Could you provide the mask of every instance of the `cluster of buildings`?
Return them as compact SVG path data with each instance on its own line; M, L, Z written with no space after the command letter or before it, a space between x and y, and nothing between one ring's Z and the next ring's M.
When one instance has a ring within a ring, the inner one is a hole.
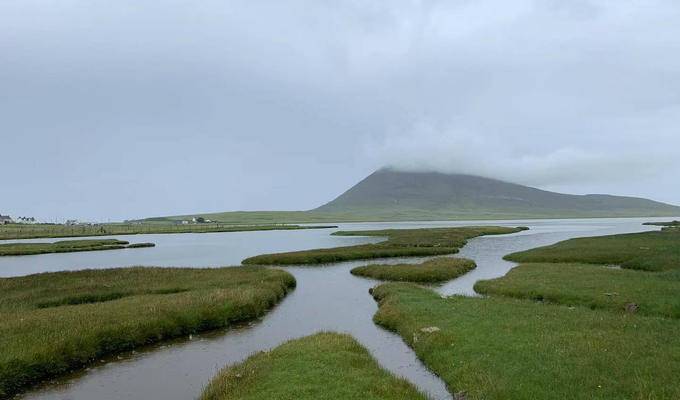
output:
M211 223L212 223L212 221L208 219L206 219L202 217L194 217L190 220L183 220L178 223L184 225L191 224Z
M37 223L36 219L33 217L19 217L15 220L13 219L8 215L4 215L0 214L0 225L7 224L11 224L15 223L22 224L33 224Z
M70 220L66 220L65 225L70 226L96 226L100 225L98 223L88 222L79 221L74 219L68 219Z
M13 224L37 224L41 223L36 218L32 217L21 217L13 218L8 215L4 215L0 214L0 225ZM99 224L87 222L83 222L73 219L65 221L65 225L72 226L80 226L84 225L89 226L97 225Z

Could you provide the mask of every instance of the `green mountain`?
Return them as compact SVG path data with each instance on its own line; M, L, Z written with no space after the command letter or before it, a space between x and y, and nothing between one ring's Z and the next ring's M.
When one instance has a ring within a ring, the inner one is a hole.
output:
M375 172L332 201L314 210L319 213L342 214L351 214L363 216L390 216L417 215L446 218L515 217L569 217L664 216L680 215L680 207L641 198L594 194L588 195L574 195L557 193L483 177L458 174L447 174L432 172L403 172L390 169L382 169Z
M366 221L444 220L481 219L559 218L600 217L680 217L680 207L641 198L594 194L588 195L574 195L557 193L483 177L458 174L447 174L432 172L405 172L389 169L382 169L373 173L338 197L325 205L309 211L244 211L152 218L145 221L164 222L182 220L197 216L224 223L246 224L297 223Z

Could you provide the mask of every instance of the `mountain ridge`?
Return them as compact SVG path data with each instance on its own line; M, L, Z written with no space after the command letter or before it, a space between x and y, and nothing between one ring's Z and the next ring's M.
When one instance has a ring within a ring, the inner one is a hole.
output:
M314 209L305 211L237 211L150 218L145 221L177 221L199 216L222 223L243 224L350 222L464 220L574 218L644 217L680 217L680 207L639 197L593 194L579 195L558 193L495 179L463 174L450 174L435 172L406 172L388 168L383 168L372 173L334 199Z
M593 194L579 195L558 193L495 179L465 174L448 174L437 172L408 172L385 168L374 172L333 200L313 210L315 212L377 212L434 211L442 213L470 213L474 212L493 213L529 214L534 213L562 214L566 217L581 213L608 216L665 216L680 213L680 207L639 197Z

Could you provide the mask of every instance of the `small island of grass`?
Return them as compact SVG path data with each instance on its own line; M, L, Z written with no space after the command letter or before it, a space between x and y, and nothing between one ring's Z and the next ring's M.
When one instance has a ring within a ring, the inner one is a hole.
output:
M680 231L680 221L676 220L672 220L674 221L660 222L649 222L642 224L645 225L656 226L660 226L662 227L662 231L676 231L676 232Z
M318 249L261 255L245 259L242 264L251 265L278 265L319 264L355 260L394 257L421 256L432 256L450 254L454 254L472 238L485 235L493 235L515 233L529 228L521 227L516 228L493 226L475 226L471 227L435 228L409 229L396 229L361 231L340 231L333 234L341 236L370 236L387 237L382 243L340 247L325 249Z
M412 264L380 265L376 264L357 267L351 270L352 274L359 276L381 280L396 281L404 281L422 283L435 283L448 281L456 278L468 272L476 267L474 261L467 259L447 257L438 257L419 264Z
M37 274L23 277L0 279L0 385L0 398L7 398L26 387L42 380L80 368L106 355L128 350L151 343L196 332L219 328L260 316L295 286L295 279L285 271L250 267L216 268L143 268L142 267Z
M90 251L113 250L131 248L155 247L154 243L139 243L129 244L129 242L115 239L111 239L101 240L93 239L91 240L78 240L60 241L52 243L20 243L0 244L0 256L17 256L56 253L60 253Z
M680 221L676 220L672 220L674 221L656 222L649 222L643 223L643 225L652 226L673 227L680 227Z
M667 230L636 233L571 239L552 245L515 253L505 256L506 260L524 263L580 263L621 266L620 268L651 271L680 270L680 230Z
M366 350L350 336L336 333L321 333L290 341L268 352L257 353L241 363L226 369L219 373L205 389L200 400L262 400L279 399L316 400L320 399L347 400L359 399L368 400L392 400L410 399L423 400L428 399L406 381L398 378L381 368Z

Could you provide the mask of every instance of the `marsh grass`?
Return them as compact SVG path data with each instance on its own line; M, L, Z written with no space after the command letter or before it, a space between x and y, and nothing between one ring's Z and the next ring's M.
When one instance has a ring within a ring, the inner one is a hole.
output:
M466 399L676 399L680 398L680 347L679 324L677 320L547 304L508 298L482 298L458 297L442 298L431 290L404 283L388 283L373 289L373 295L379 302L379 310L373 319L380 325L397 332L415 351L428 367L445 381L452 393L466 392Z
M151 222L130 224L122 223L94 225L82 225L40 224L32 225L14 224L0 225L0 240L15 239L48 238L101 236L147 234L205 233L255 231L278 230L323 229L338 227L333 225L306 226L283 224L251 225L240 225L216 223L186 224Z
M379 366L367 351L349 335L333 333L321 333L290 341L270 351L257 353L238 365L227 368L218 374L205 389L200 400L265 400L276 399L317 400L387 400L416 399L425 400L426 398L404 379L397 378Z
M142 248L155 247L155 243L145 242L143 243L136 243L130 244L126 247L129 248Z
M680 319L680 231L658 231L652 232L572 239L548 246L508 255L506 259L523 263L503 277L476 283L475 290L483 294L496 295L564 304L606 309L622 312L632 309L642 314ZM611 268L612 264L623 269ZM582 263L603 265L586 265Z
M365 259L416 256L431 256L457 253L460 248L466 244L467 240L478 236L514 233L528 228L512 228L492 226L478 226L476 227L437 228L411 229L398 229L359 231L340 231L333 234L343 236L370 236L387 237L386 241L375 244L349 246L324 249L318 249L281 253L261 255L245 259L242 264L249 265L279 265L318 264Z
M139 268L127 268L38 274L22 277L0 279L0 385L0 398L4 398L44 379L80 368L104 356L170 338L227 326L233 323L258 317L282 298L295 284L294 278L284 271L249 267L204 269L174 268Z
M474 261L467 259L447 257L438 257L419 264L410 264L380 265L376 264L357 267L349 271L354 275L381 280L394 281L404 281L422 283L435 283L448 281L456 278L468 272L476 267Z
M636 304L638 313L673 318L680 318L680 270L655 273L579 264L523 264L513 269L503 277L491 280L478 281L473 288L480 294L509 297L569 305L583 306L595 309L607 309L623 313L629 305Z
M666 230L660 231L571 239L552 245L507 255L504 259L522 263L581 263L611 265L616 265L623 268L650 271L662 271L680 269L680 230Z
M0 256L14 256L74 252L90 251L113 250L131 248L154 247L154 243L143 243L129 244L129 242L115 239L98 240L78 240L60 241L52 243L20 243L0 244Z

